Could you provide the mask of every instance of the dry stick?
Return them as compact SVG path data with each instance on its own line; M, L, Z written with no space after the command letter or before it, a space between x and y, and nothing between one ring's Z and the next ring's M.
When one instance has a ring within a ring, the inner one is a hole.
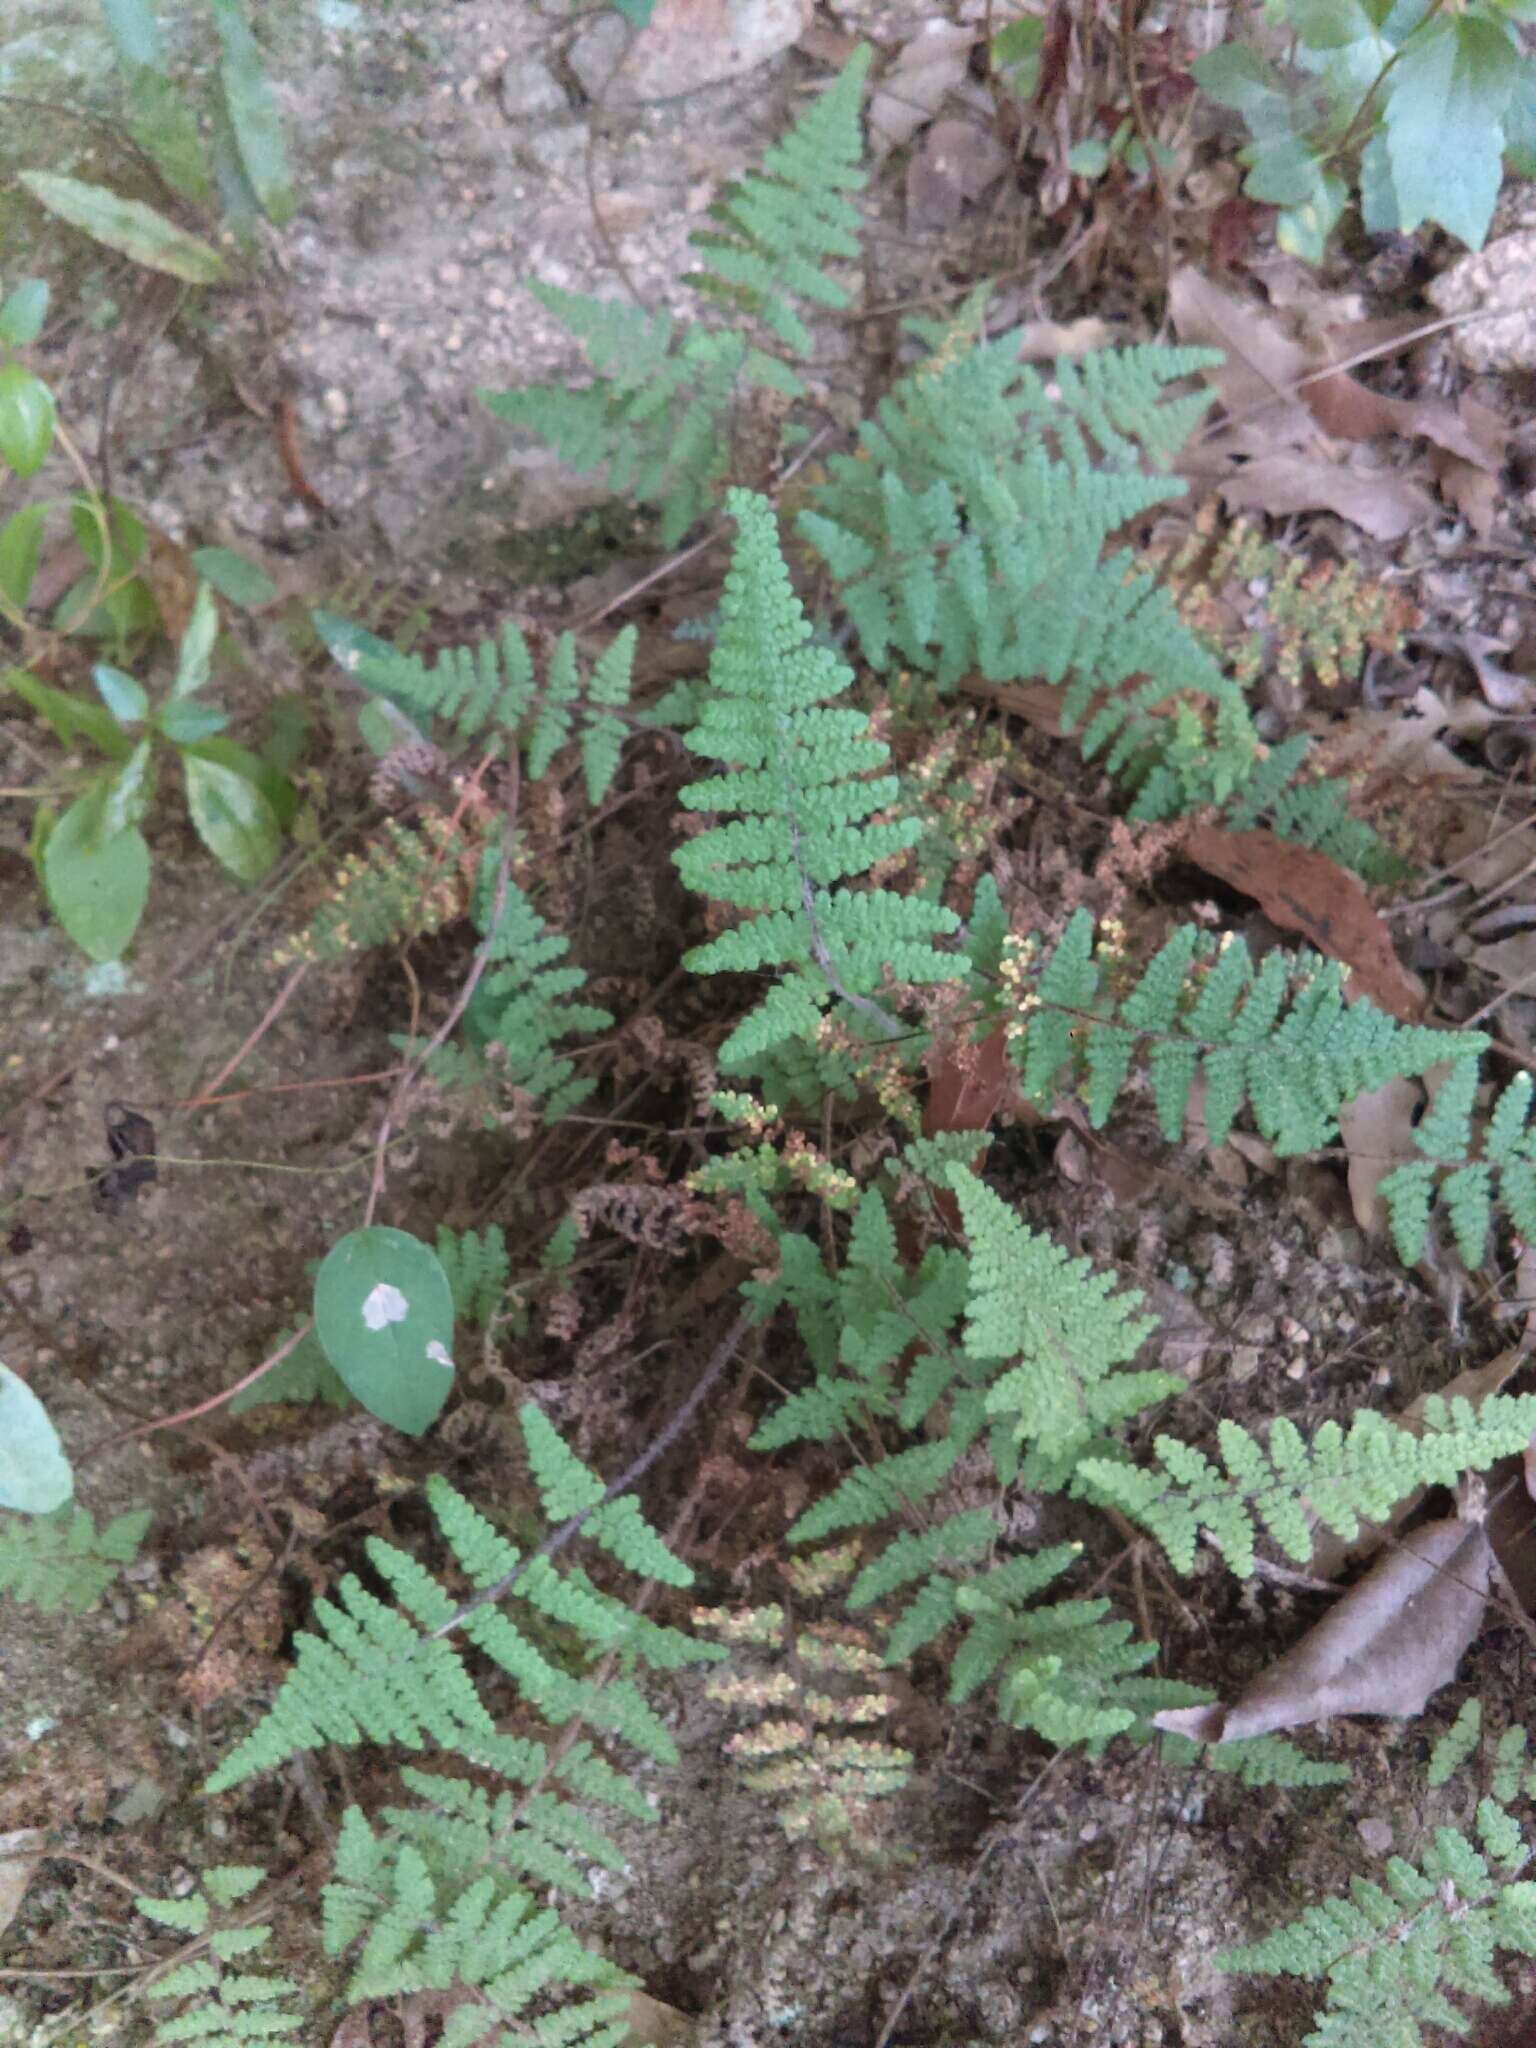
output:
M89 1448L73 1460L76 1471L111 1448L168 1428L180 1426L220 1407L287 1357L315 1327L311 1317L270 1355L233 1385L201 1403L172 1415L155 1419L109 1438Z
M724 1373L752 1319L749 1308L739 1312L713 1354L700 1379L663 1430L592 1503L562 1524L512 1570L472 1599L431 1632L428 1640L436 1640L458 1629L474 1613L501 1600L537 1561L551 1557L565 1547L596 1512L630 1489L686 1430L709 1392Z
M181 1106L193 1109L209 1106L218 1088L244 1061L279 1017L309 971L309 963L302 963L294 968L266 1012L239 1048L199 1094Z

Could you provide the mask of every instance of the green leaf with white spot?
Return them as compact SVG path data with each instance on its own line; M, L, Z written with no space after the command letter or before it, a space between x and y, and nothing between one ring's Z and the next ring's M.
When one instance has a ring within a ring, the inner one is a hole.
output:
M272 866L281 848L281 828L267 796L245 774L192 748L182 749L188 804L195 828L205 844L231 873L248 884L260 880Z
M41 1401L18 1375L0 1363L0 1506L30 1514L49 1514L69 1500L73 1492L73 1473L56 1431Z
M329 1361L356 1399L382 1420L410 1435L422 1435L439 1413L452 1386L453 1299L449 1280L435 1253L417 1238L397 1229L372 1225L349 1233L330 1250L316 1277L314 1307L317 1335Z

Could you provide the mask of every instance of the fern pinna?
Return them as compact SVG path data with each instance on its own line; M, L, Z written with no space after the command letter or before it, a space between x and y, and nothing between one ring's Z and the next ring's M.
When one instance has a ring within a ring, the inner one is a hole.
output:
M429 734L434 720L442 720L457 743L477 742L488 749L520 747L528 778L541 780L561 748L577 735L588 799L595 806L607 792L617 770L626 728L619 715L629 703L636 629L624 627L583 676L575 638L567 631L555 641L542 686L536 684L533 656L521 629L509 619L497 639L441 651L430 668L420 656L405 654L355 624L323 611L312 615L317 632L343 670L364 689Z
M597 375L590 387L575 391L563 383L481 395L493 414L541 436L580 472L606 466L610 490L660 508L662 545L671 546L713 505L730 469L731 416L742 396L757 388L788 401L803 395L804 383L793 364L809 356L812 339L798 306L807 303L840 312L850 297L825 266L858 255L859 216L846 195L862 187L859 104L871 53L865 46L851 55L838 77L764 156L762 167L728 186L709 212L712 225L691 237L705 264L687 280L701 293L745 317L747 325L720 329L535 283L531 290L580 340Z
M151 1517L147 1509L122 1514L98 1530L90 1512L69 1503L45 1515L23 1515L0 1511L0 1590L45 1611L66 1610L81 1614L93 1607L125 1566L134 1560Z
M367 1558L381 1593L350 1574L315 1610L316 1630L297 1637L293 1666L266 1715L214 1772L207 1789L218 1793L323 1744L396 1746L436 1760L401 1772L411 1802L368 1817L354 1806L345 1815L322 1908L327 1952L358 1951L349 1990L355 1999L453 1987L465 2001L447 2020L443 2043L505 2048L534 2039L586 2048L616 2048L626 2038L624 1974L584 1948L546 1895L591 1897L590 1866L622 1867L623 1858L596 1816L604 1810L651 1822L655 1811L632 1777L584 1739L556 1741L504 1731L508 1694L551 1731L586 1729L664 1763L676 1762L675 1743L629 1672L671 1671L722 1656L720 1649L644 1617L578 1567L554 1562L555 1541L523 1552L435 1474L426 1495L460 1584L454 1590L397 1545L370 1538ZM532 1403L519 1416L544 1519L559 1526L586 1512L580 1534L630 1574L683 1588L693 1577L644 1520L632 1495L605 1502L602 1481L582 1465Z
M763 498L738 489L726 501L738 527L701 714L685 738L692 753L726 765L723 772L683 787L679 799L686 808L734 815L687 840L673 858L690 888L745 913L742 922L684 957L695 973L780 971L766 997L732 1031L719 1052L722 1071L739 1073L776 1046L797 1040L815 1044L822 1014L836 1002L852 1013L866 1036L895 1037L903 1028L876 996L886 987L956 980L966 963L932 942L959 929L957 917L944 907L877 887L856 889L847 885L913 844L921 829L915 817L882 822L878 814L898 795L886 745L870 736L868 714L830 702L848 691L855 677L831 649L815 644L780 551L772 509Z

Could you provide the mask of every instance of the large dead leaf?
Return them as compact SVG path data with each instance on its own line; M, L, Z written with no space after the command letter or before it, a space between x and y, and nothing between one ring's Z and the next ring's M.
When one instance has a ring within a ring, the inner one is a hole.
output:
M915 228L944 227L958 222L964 205L980 200L1008 167L1009 158L994 134L974 121L946 119L934 122L914 150L907 169L906 195L908 225Z
M1341 1106L1338 1122L1348 1158L1348 1191L1356 1222L1373 1240L1384 1238L1389 1220L1386 1205L1379 1193L1380 1183L1399 1166L1421 1157L1413 1137L1414 1119L1424 1099L1418 1082L1397 1076L1378 1089L1363 1092Z
M45 1840L45 1831L39 1828L24 1828L0 1834L0 1934L16 1914L38 1869Z
M1435 472L1452 503L1478 522L1492 519L1489 483L1504 459L1510 430L1498 415L1475 399L1396 398L1376 391L1339 366L1365 350L1395 351L1417 330L1401 322L1352 322L1310 337L1298 336L1274 308L1228 289L1186 266L1169 281L1170 314L1181 341L1221 347L1226 359L1210 376L1229 418L1226 432L1202 436L1187 465L1192 473L1214 477L1230 510L1257 509L1276 515L1327 508L1384 541L1398 538L1433 510L1431 495L1380 461L1369 463L1339 444L1378 441L1386 437L1428 440L1436 451Z
M1190 832L1183 850L1200 867L1256 900L1277 927L1300 934L1318 951L1350 967L1349 993L1365 996L1402 1022L1417 1022L1424 1010L1425 992L1418 978L1400 964L1387 929L1358 880L1325 854L1278 838L1266 829L1235 833L1206 825Z
M1338 1714L1417 1716L1433 1693L1454 1679L1462 1657L1482 1626L1493 1554L1483 1525L1450 1517L1414 1532L1367 1574L1295 1647L1259 1677L1230 1709L1219 1705L1166 1711L1154 1717L1156 1726L1209 1742L1237 1740L1306 1725Z

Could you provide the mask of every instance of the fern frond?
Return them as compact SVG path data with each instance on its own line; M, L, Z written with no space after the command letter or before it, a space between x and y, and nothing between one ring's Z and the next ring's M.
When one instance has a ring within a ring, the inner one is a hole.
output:
M815 646L780 552L771 508L762 498L737 490L728 501L739 530L722 602L722 628L710 665L710 694L686 741L695 755L729 764L724 772L685 786L679 799L687 808L736 814L684 843L673 858L692 889L749 913L744 922L684 956L695 973L781 971L781 978L720 1049L722 1070L739 1070L783 1040L815 1038L823 1011L836 1000L883 1021L887 1037L900 1029L873 996L886 986L955 979L963 965L931 942L958 927L952 911L882 889L845 886L912 844L919 828L913 818L882 823L877 815L897 794L896 778L883 772L889 749L870 735L867 714L830 705L852 685L853 675L826 647Z
M478 1329L488 1329L505 1296L510 1270L504 1230L501 1225L492 1225L482 1234L469 1229L460 1233L438 1225L436 1253L450 1284L456 1319Z
M604 1031L614 1023L611 1012L571 1000L588 979L583 969L559 965L569 950L569 940L550 931L521 890L510 883L493 930L498 862L494 851L487 849L471 903L476 927L489 941L489 966L466 1011L464 1029L468 1047L443 1046L428 1056L427 1072L444 1087L465 1086L493 1078L501 1089L520 1090L539 1104L546 1123L554 1122L588 1095L595 1082L576 1075L573 1062L555 1049L570 1033ZM416 1050L411 1041L399 1041L408 1057Z
M1424 1253L1432 1212L1437 1204L1448 1219L1459 1253L1470 1267L1483 1263L1491 1219L1501 1209L1521 1238L1536 1237L1536 1124L1532 1124L1533 1079L1526 1073L1517 1074L1500 1093L1487 1117L1474 1127L1473 1111L1479 1075L1475 1059L1461 1061L1442 1082L1430 1111L1413 1132L1415 1144L1427 1157L1400 1165L1381 1182L1398 1252L1405 1264L1415 1263Z
M1077 1484L1091 1497L1117 1507L1158 1537L1178 1570L1192 1570L1197 1540L1204 1532L1239 1577L1252 1575L1259 1530L1267 1532L1285 1553L1303 1565L1312 1555L1314 1521L1350 1543L1359 1536L1361 1521L1385 1521L1394 1505L1422 1486L1451 1485L1465 1471L1480 1471L1523 1448L1536 1424L1536 1396L1493 1396L1474 1408L1465 1398L1428 1400L1419 1435L1370 1410L1357 1411L1346 1430L1332 1420L1321 1425L1309 1443L1289 1420L1280 1417L1269 1426L1267 1446L1228 1418L1217 1425L1220 1466L1196 1448L1164 1435L1156 1439L1157 1466L1149 1470L1098 1457L1078 1464Z
M1439 1826L1419 1862L1397 1855L1387 1858L1382 1883L1356 1875L1346 1895L1331 1897L1260 1941L1222 1954L1217 1965L1227 1971L1328 1981L1326 2001L1307 2040L1310 2048L1425 2048L1427 2028L1465 2034L1468 2023L1461 1999L1499 2006L1510 2002L1496 1965L1502 1952L1536 1956L1536 1883L1519 1876L1530 1856L1520 1823L1501 1799L1486 1796L1478 1804L1469 1830Z
M82 1613L93 1607L124 1566L133 1561L151 1518L148 1509L123 1513L98 1531L90 1512L68 1505L41 1517L0 1512L0 1590L43 1610Z
M872 51L864 45L850 57L836 79L764 155L761 169L728 186L707 216L717 225L690 236L691 244L705 254L705 268L687 278L695 288L761 321L791 357L804 358L812 353L812 336L795 304L798 299L837 312L847 308L850 294L825 271L829 260L854 260L859 252L859 215L844 195L864 188L859 108ZM798 395L799 383L780 374L766 379L790 395Z

